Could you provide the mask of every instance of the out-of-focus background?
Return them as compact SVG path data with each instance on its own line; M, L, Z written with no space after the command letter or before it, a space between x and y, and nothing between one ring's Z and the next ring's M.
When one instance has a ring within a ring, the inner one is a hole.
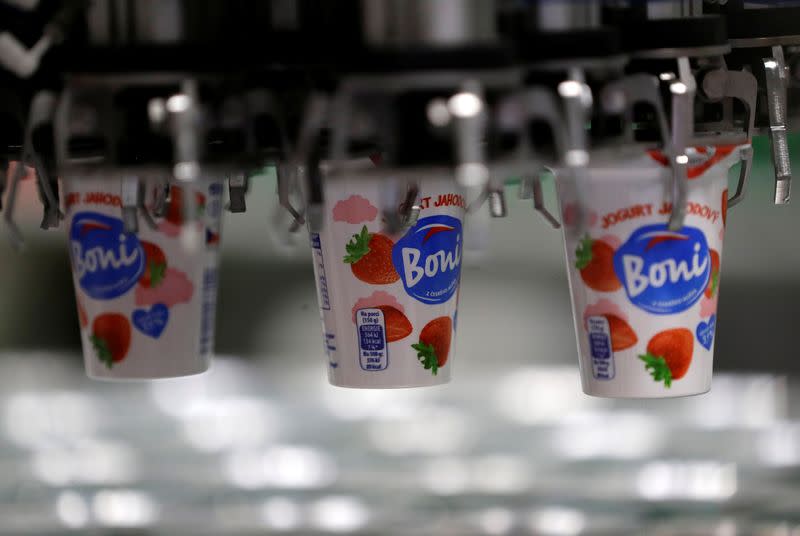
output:
M747 200L730 212L724 249L713 390L710 394L686 399L625 402L590 398L581 393L560 232L550 229L526 201L518 201L510 190L509 218L491 220L485 252L471 254L463 271L454 378L448 387L377 392L340 389L327 385L310 255L304 234L288 235L288 218L277 209L274 173L252 180L247 214L225 216L217 330L217 358L209 374L170 381L108 384L90 381L84 376L64 231L37 231L39 212L32 183L26 185L18 216L27 243L21 256L0 239L0 534L62 534L87 531L140 534L500 534L794 535L800 534L800 358L795 337L800 325L800 211L796 205L773 206L768 143L757 138L755 166Z

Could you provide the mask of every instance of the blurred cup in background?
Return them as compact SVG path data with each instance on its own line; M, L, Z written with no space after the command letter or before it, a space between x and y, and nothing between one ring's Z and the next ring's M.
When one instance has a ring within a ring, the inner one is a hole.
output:
M138 232L128 232L122 220L122 179L87 179L64 180L68 240L86 371L90 377L98 379L146 379L175 377L201 373L207 370L213 350L222 190L222 183L201 180L168 186L169 195L160 216L150 221L138 211ZM159 190L166 195L166 183L142 181L143 195L149 210Z

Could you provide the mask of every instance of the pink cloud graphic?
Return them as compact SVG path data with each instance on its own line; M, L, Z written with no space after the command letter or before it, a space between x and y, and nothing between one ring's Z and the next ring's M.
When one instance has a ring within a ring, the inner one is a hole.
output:
M367 308L371 308L384 305L394 307L404 314L404 308L397 300L394 296L383 291L376 291L368 297L357 300L352 309L352 321L356 324L356 312L361 309Z
M148 306L157 303L164 303L167 307L171 307L177 304L184 303L188 303L192 298L194 291L194 286L185 273L171 268L167 268L165 276L161 284L154 288L148 288L141 285L137 285L135 294L136 306Z
M700 314L701 318L707 318L716 313L717 308L717 304L718 294L711 298L703 297L700 302Z
M618 305L606 299L601 299L595 304L587 306L583 315L583 322L585 326L589 316L597 316L614 315L627 322L628 321L628 317Z
M355 224L373 221L376 217L378 213L378 209L367 199L359 195L353 195L346 199L337 202L333 209L333 217L334 221L340 221Z

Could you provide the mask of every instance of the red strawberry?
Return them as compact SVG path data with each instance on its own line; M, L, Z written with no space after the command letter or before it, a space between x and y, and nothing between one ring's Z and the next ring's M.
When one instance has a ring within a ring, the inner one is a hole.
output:
M167 265L167 259L162 249L155 244L145 241L140 241L145 255L145 268L143 273L139 280L139 284L148 288L154 288L159 286L163 281L166 273Z
M92 327L92 334L90 338L98 358L102 362L111 370L113 364L123 360L127 354L131 339L131 331L130 324L125 316L115 313L104 313L95 318Z
M186 218L184 213L186 209L183 198L185 192L183 188L173 185L170 189L170 200L165 217L166 221L180 226ZM199 192L195 192L196 215L199 217L203 212L205 208L205 196Z
M632 347L638 342L638 338L635 332L627 322L618 316L611 314L606 314L605 317L608 321L611 336L612 350L616 352Z
M721 203L721 214L724 228L726 226L726 222L728 203L728 190L726 189L722 192Z
M369 284L390 284L399 280L399 276L392 263L392 250L394 243L389 237L376 233L370 233L365 225L359 234L355 234L351 240L346 246L347 255L342 259L346 263L351 264L351 270L356 278Z
M708 285L705 291L705 297L710 299L714 296L718 289L720 273L720 255L715 249L709 249L709 255L711 262L711 272Z
M587 235L580 243L575 253L576 257L575 267L580 271L581 277L587 286L598 291L609 292L617 290L622 286L615 273L613 265L614 248L604 241L592 239Z
M660 332L651 338L647 346L647 354L638 356L645 364L645 369L649 371L655 381L663 382L666 387L671 387L672 381L684 377L690 366L693 354L693 346L694 336L690 330L683 328L678 328Z
M412 325L404 313L394 307L385 305L375 307L383 312L386 332L386 338L387 342L393 342L409 336L413 329Z
M445 316L436 318L428 323L421 331L419 339L419 343L410 345L418 352L418 358L423 366L426 370L430 369L433 375L437 374L439 368L446 364L450 347L452 335L452 319L448 316Z
M88 324L88 316L80 300L78 299L77 304L79 319L80 324L81 328L85 328Z

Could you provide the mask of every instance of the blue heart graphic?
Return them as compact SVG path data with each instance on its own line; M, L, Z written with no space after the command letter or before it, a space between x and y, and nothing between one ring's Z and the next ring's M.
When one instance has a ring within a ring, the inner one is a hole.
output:
M132 317L133 323L137 329L146 335L158 339L163 332L167 324L169 317L169 309L164 303L155 303L149 311L142 309L134 311Z
M708 321L699 323L696 329L696 336L701 345L710 351L712 344L715 330L716 316L712 314Z

